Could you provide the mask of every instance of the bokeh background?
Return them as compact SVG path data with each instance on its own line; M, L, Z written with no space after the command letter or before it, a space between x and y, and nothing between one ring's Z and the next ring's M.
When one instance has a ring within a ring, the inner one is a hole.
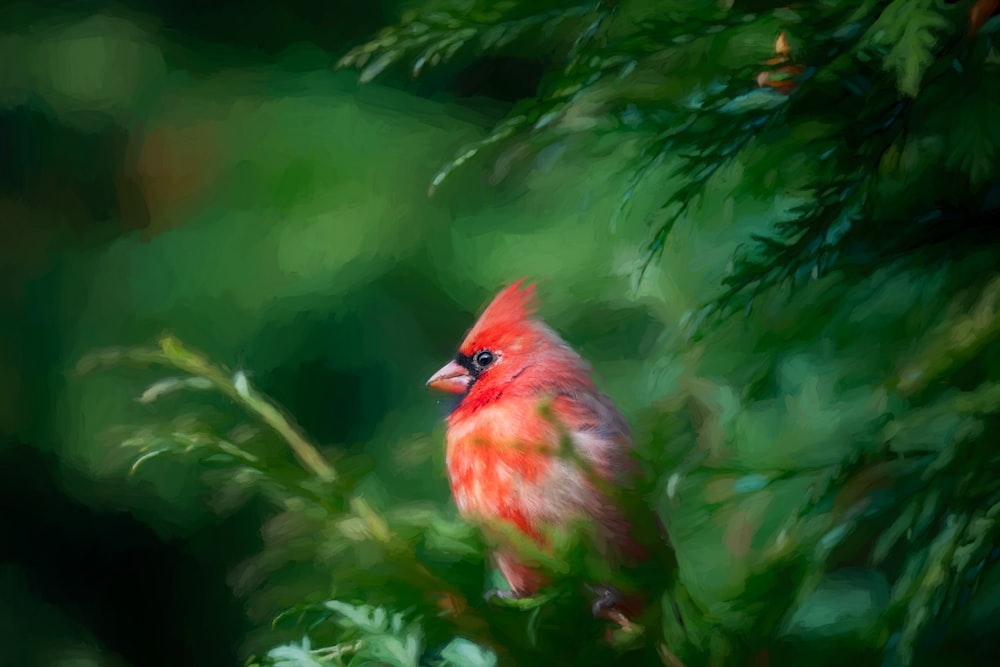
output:
M544 317L594 364L600 383L634 423L664 513L668 504L682 581L712 627L727 628L755 649L753 620L768 617L780 665L808 656L877 663L895 622L898 567L874 568L865 550L901 507L919 494L921 483L895 470L858 483L875 528L850 525L847 549L816 571L786 567L789 538L806 552L834 525L821 519L800 534L788 529L814 488L843 484L844 465L893 418L924 404L893 392L908 367L944 375L937 389L971 392L997 376L995 291L978 292L997 268L995 247L982 238L906 267L879 267L819 282L759 303L749 317L728 319L706 336L689 336L684 327L718 288L735 251L802 201L801 192L739 190L740 164L719 171L694 214L677 221L661 254L638 281L656 225L647 222L673 184L669 161L657 167L650 187L633 188L631 168L650 136L625 126L569 137L516 164L460 169L428 198L428 182L464 146L481 139L541 82L548 56L489 56L413 80L402 70L359 87L357 72L333 68L338 56L398 19L408 5L397 2L131 2L4 3L0 20L0 663L14 665L235 665L305 631L270 625L282 609L348 592L349 601L402 605L410 590L380 565L392 556L352 556L358 570L324 560L317 533L273 523L276 504L253 492L220 497L218 479L189 457L158 457L129 474L130 457L117 446L134 425L165 425L194 412L229 429L237 420L231 400L181 393L150 404L134 400L158 374L121 368L79 376L78 359L98 348L149 344L166 331L231 370L240 370L286 410L380 512L402 507L454 519L443 472L442 423L448 404L424 388L494 290L524 275L538 281ZM938 624L921 660L980 665L996 646L997 572L984 564L958 621ZM984 448L996 426L976 409L942 408L893 433L891 459L929 456L972 431ZM518 665L611 659L572 640L560 658L527 648L514 630L488 631L462 631ZM436 576L454 576L471 601L486 572L476 546L470 555L437 561ZM965 317L972 342L953 355L934 347L956 339L947 327ZM253 559L297 539L298 551L266 566ZM969 460L988 471L996 458L972 448ZM942 372L937 357L976 362ZM926 513L945 513L953 484ZM631 192L626 216L617 214L623 192ZM790 157L777 171L804 169ZM994 512L983 538L992 543ZM785 140L809 143L809 132Z

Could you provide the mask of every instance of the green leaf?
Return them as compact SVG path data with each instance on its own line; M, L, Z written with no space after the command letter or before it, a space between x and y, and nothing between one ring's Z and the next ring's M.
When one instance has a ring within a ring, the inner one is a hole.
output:
M782 105L788 100L788 96L769 90L763 90L750 91L731 100L720 108L721 113L737 115L755 111L770 111Z
M839 571L829 575L817 588L792 614L786 623L782 633L785 637L807 638L830 637L869 632L878 627L878 619L889 600L889 586L884 576L872 570L852 570Z
M159 448L154 450L147 452L140 456L135 460L130 468L130 474L135 474L142 465L150 460L172 450L169 448Z
M420 639L417 632L410 632L400 637L389 635L383 635L366 638L363 647L357 654L358 663L365 664L369 658L375 664L390 665L394 667L417 667L422 648Z
M454 638L440 652L445 665L452 667L496 667L497 663L496 655L491 651L463 638Z
M304 638L301 643L290 643L273 648L267 653L274 667L328 667L333 663L319 660L311 651L311 645L308 638Z
M337 612L343 616L342 622L346 620L346 625L352 626L364 632L371 633L377 633L384 632L388 627L389 616L384 608L365 605L353 605L335 600L325 602L326 607Z
M949 168L958 169L966 174L974 189L986 184L997 175L1000 161L1000 125L997 121L1000 116L1000 78L993 71L980 72L970 72L964 75L965 83L973 83L967 80L974 76L980 79L970 93L956 100L954 110L949 116L948 128L949 150L946 163Z
M948 20L940 14L935 0L896 0L889 5L870 29L866 41L867 45L887 49L883 59L883 68L895 74L899 91L910 97L917 97L921 82L926 70L937 58L936 48L942 31L950 25Z
M166 394L185 389L204 390L208 390L212 389L214 385L208 379L200 377L178 378L180 377L170 377L156 382L148 387L137 400L141 403L152 403L160 397Z

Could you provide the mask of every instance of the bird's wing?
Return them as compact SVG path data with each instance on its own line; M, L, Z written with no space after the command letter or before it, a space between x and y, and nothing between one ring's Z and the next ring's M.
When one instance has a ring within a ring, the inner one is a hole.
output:
M611 549L604 554L634 562L646 559L646 550L636 541L626 507L639 475L638 465L631 455L632 440L628 424L609 397L595 390L559 394L553 401L553 413L568 434L577 452L605 484L585 484L594 491L586 495L587 510L603 527L603 535Z
M598 391L584 391L564 392L554 397L552 405L553 413L572 440L577 452L589 463L600 476L609 481L621 482L632 478L636 473L636 465L631 456L632 441L629 425L608 396Z

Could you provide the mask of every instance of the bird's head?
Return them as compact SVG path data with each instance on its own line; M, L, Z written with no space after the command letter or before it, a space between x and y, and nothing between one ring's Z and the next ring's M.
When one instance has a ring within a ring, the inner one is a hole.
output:
M508 386L531 367L546 363L557 366L570 362L573 367L579 359L552 330L533 315L537 309L534 284L527 284L523 278L501 291L488 305L462 342L455 358L435 373L426 383L429 387L454 394L466 394L474 391L491 393Z

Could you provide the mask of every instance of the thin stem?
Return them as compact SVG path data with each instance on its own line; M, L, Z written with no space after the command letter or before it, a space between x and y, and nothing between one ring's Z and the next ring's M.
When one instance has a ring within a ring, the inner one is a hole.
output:
M285 416L275 404L252 388L243 372L238 372L231 377L225 369L211 362L203 356L186 348L179 339L171 335L165 335L158 341L159 351L131 350L125 355L133 360L169 366L207 380L220 391L258 417L286 441L304 468L325 482L334 482L338 476L334 468L307 439L289 417Z

